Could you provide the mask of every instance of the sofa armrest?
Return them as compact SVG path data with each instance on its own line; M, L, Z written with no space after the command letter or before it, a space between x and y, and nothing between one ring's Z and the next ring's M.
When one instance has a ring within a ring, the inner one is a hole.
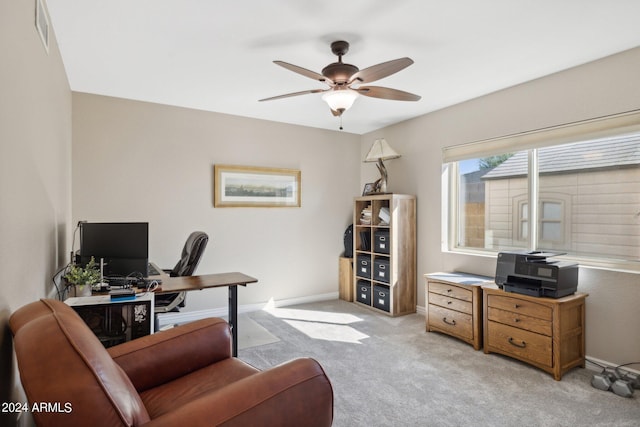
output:
M138 392L157 386L224 359L231 357L231 339L229 326L227 322L219 318L208 318L193 322L114 346L107 349L112 358L123 369L130 379Z
M149 427L184 426L194 427L203 426L224 426L228 427L241 426L267 426L294 427L303 426L318 427L331 426L333 419L333 390L330 382L321 366L315 360L308 358L299 358L242 379L191 402L171 412L164 414L144 425Z

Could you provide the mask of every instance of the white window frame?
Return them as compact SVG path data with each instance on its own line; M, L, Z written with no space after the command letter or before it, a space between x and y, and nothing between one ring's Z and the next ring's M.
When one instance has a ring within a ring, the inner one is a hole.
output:
M456 228L460 227L457 216L459 211L458 182L458 161L511 152L529 150L528 173L529 198L528 203L529 241L528 250L535 250L538 244L538 211L539 207L538 192L539 180L536 148L539 148L619 135L640 131L640 109L629 112L527 132L460 145L445 147L443 151L442 190L442 251L475 255L497 255L498 250L460 247L457 242L458 234ZM583 266L629 272L640 273L640 260L627 260L608 258L598 259L576 255L568 255L561 258L578 262Z

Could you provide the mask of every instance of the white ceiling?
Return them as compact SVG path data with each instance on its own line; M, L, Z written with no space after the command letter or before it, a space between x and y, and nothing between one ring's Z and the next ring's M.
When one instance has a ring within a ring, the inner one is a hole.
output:
M335 130L339 128L339 118L333 117L318 93L259 103L262 98L327 86L271 63L279 59L317 72L336 59L328 47L332 41L342 39L351 43L350 51L342 60L362 68L408 55L415 64L373 84L411 92L423 96L419 102L403 102L360 97L343 116L344 132L361 134L640 45L640 0L329 0L317 1L295 0L47 0L50 15L72 90Z

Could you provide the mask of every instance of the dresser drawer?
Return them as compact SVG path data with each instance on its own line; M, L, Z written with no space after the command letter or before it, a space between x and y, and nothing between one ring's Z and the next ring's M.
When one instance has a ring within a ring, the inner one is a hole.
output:
M488 307L488 319L494 321L518 328L549 336L552 336L552 322L549 320L545 320L540 318L528 316L515 312L497 309L493 307Z
M452 297L458 299L466 301L473 301L473 296L471 290L461 287L449 284L429 281L428 284L429 292L433 293Z
M580 293L556 299L536 297L514 293L508 293L496 287L486 286L483 290L484 350L487 354L493 352L512 357L533 365L553 375L554 379L559 381L564 373L578 366L585 367L585 299L588 294Z
M551 321L552 317L552 308L546 305L540 304L515 297L512 297L504 295L488 295L487 306L492 307L516 313Z
M485 330L486 338L486 345L499 351L525 361L529 361L552 368L552 338L510 326L495 322L489 321L487 330Z
M428 312L428 324L430 328L435 328L449 334L461 337L468 340L473 339L472 317L471 315L448 309L435 305L429 303Z
M472 302L458 299L443 295L432 293L430 292L428 296L429 300L429 304L435 304L440 306L446 308L458 311L469 314L472 314Z

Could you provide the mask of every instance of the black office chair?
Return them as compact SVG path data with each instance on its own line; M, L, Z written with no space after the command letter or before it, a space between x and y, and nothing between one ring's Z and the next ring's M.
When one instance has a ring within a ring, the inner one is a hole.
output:
M208 241L208 235L202 231L197 231L190 234L183 248L181 258L172 270L165 270L171 277L186 276L191 276L195 272ZM179 311L179 307L185 307L186 292L179 292L181 293L161 294L155 295L155 314L175 311Z

